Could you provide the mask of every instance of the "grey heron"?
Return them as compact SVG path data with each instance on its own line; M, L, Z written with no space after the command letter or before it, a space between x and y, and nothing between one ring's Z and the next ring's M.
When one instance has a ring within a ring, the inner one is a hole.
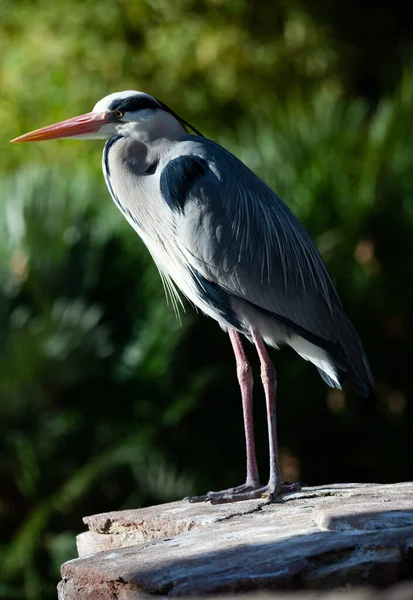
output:
M156 264L167 289L176 302L180 300L178 289L193 304L215 320L228 332L234 353L242 400L246 445L246 482L237 487L192 498L192 501L226 502L264 497L271 501L279 494L299 489L299 485L282 482L278 457L275 407L276 401L276 372L264 344L277 348L286 343L306 360L311 361L329 386L340 388L343 382L365 397L373 390L373 382L367 360L357 333L345 314L327 269L315 245L296 217L275 193L234 155L203 135L162 102L147 94L136 91L125 91L106 96L96 104L92 112L17 137L13 142L26 142L65 138L107 139L103 153L103 170L107 186L115 203L146 245ZM256 458L252 407L252 371L244 349L241 335L254 342L260 361L262 382L265 394L269 445L269 480L265 486L260 483Z

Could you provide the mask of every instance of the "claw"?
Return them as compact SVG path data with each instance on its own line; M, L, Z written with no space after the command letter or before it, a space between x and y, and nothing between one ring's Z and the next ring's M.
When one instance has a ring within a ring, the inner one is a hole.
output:
M190 503L209 502L213 505L262 498L266 500L266 504L273 503L282 494L300 491L301 487L300 483L293 483L283 482L280 486L278 490L275 490L273 485L269 485L253 487L249 485L245 484L225 490L216 492L209 492L205 495L186 498Z

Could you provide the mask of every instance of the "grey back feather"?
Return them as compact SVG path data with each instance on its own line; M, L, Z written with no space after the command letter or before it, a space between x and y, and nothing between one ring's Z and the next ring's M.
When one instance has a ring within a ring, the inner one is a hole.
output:
M293 331L327 350L342 370L351 372L371 387L371 377L359 338L344 313L331 279L316 247L298 220L276 194L238 159L210 139L185 134L178 140L170 140L147 147L139 141L124 138L113 144L106 160L111 190L128 220L142 237L170 288L174 289L173 282L195 304L215 319L217 314L193 286L197 277L216 285L228 294L243 299L278 320Z
M342 371L346 371L349 378L361 379L359 383L353 382L353 386L366 395L371 389L372 379L359 337L345 314L331 279L317 248L298 220L276 194L238 159L210 140L197 140L191 150L209 167L190 187L184 209L177 217L177 239L185 249L188 263L206 279L215 283L228 293L243 299L262 309L303 337L327 350Z
M268 311L286 318L316 335L334 341L337 336L334 325L335 312L341 305L329 275L317 249L309 236L298 220L276 194L242 163L232 155L208 139L193 145L192 151L199 152L209 168L193 185L186 199L184 211L176 217L177 237L185 248L188 261L198 272L224 289Z

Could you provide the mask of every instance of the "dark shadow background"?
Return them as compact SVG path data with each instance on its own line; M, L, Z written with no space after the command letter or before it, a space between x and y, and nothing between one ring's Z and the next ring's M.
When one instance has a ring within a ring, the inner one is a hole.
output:
M180 2L63 0L58 4L19 0L0 6L0 115L2 126L0 184L0 507L2 567L0 598L54 598L60 563L75 556L74 536L82 529L82 515L163 502L243 482L244 444L240 398L229 340L216 324L187 307L180 324L166 302L158 274L142 244L112 204L100 171L101 142L60 141L14 147L7 140L37 127L90 110L100 98L118 89L141 89L161 98L192 124L239 156L284 198L315 239L333 277L346 310L362 338L376 380L377 400L367 400L325 387L314 368L287 349L271 353L278 371L278 419L282 467L285 478L313 484L353 481L394 482L413 478L412 426L413 220L413 98L411 10L402 2L311 1L184 0ZM267 477L267 445L263 395L255 385L256 434L262 479ZM247 344L258 383L259 369L252 347Z

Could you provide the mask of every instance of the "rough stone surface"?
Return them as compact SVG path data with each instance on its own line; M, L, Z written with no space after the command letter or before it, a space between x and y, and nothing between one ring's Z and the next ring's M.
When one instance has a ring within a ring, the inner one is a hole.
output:
M293 594L275 593L277 598L303 599L310 598L370 600L374 598L402 600L413 599L413 585L404 584L395 591L374 592L354 587L370 585L385 587L413 576L413 482L392 485L346 484L305 488L300 492L282 496L277 503L269 505L260 500L220 505L193 504L183 501L141 509L100 514L84 518L90 530L78 536L79 558L64 563L58 591L60 600L133 600L151 595L166 596L190 596L270 590L296 590ZM352 592L326 592L321 594L320 589L352 587Z

